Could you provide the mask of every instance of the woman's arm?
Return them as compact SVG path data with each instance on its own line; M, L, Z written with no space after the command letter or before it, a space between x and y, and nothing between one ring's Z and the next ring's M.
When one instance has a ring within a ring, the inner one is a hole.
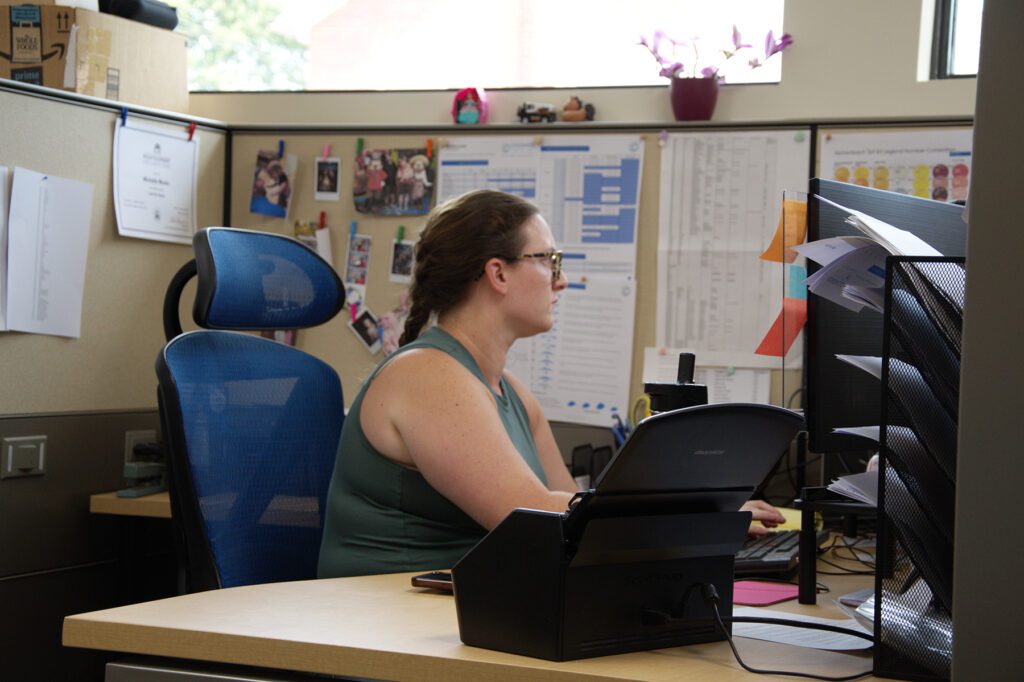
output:
M547 479L549 489L574 493L578 491L578 487L568 470L553 435L550 425L543 412L538 401L531 391L511 373L506 371L504 375L521 400L527 412L538 455Z
M518 507L562 512L567 508L572 492L549 490L527 465L506 433L489 390L463 366L443 352L431 349L416 349L399 355L380 371L364 396L360 416L364 434L381 454L400 464L418 469L431 485L489 531Z

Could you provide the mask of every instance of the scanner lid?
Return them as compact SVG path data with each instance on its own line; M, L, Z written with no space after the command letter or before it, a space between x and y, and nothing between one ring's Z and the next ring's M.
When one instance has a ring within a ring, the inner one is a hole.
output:
M803 416L794 411L770 405L741 403L722 403L697 406L657 414L641 421L595 481L593 488L597 495L752 489L760 485L804 425Z

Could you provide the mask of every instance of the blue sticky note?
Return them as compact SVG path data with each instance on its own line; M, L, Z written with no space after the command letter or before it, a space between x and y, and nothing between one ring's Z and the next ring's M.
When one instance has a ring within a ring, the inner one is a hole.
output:
M807 290L805 282L807 275L805 266L791 265L788 268L788 292L787 297L797 299L807 299Z

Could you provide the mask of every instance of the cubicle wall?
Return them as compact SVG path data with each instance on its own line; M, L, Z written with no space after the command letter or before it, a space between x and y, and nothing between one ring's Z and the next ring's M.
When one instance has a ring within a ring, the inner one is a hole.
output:
M432 138L435 150L442 148L448 135L518 135L529 141L543 136L543 130L518 126L489 126L485 128L405 129L301 128L286 125L278 129L234 129L232 136L230 213L232 226L292 234L295 220L316 221L324 210L332 236L333 256L336 267L343 273L350 221L358 220L358 233L372 236L373 250L368 275L366 303L377 316L395 307L405 286L388 281L389 251L400 225L405 225L405 239L414 239L425 223L425 217L392 217L358 214L352 199L353 172L357 146L362 140L363 149L422 148ZM597 127L588 125L551 128L560 135L638 134L645 142L637 250L637 288L632 357L622 359L631 366L630 399L642 394L644 348L655 345L657 283L660 146L660 130L655 128ZM320 328L299 332L297 345L331 363L340 373L348 402L381 355L371 356L345 325L344 315ZM277 150L282 140L287 154L297 154L299 163L290 215L287 220L254 214L249 209L256 160L259 150ZM330 156L342 159L340 201L314 201L314 160L323 154L325 144L330 146ZM772 403L782 404L782 384L778 375L773 382ZM788 377L789 392L799 385L799 372ZM716 126L688 127L692 130L716 130ZM751 129L733 126L719 130Z
M121 487L126 430L157 430L155 359L163 343L161 307L169 277L191 256L190 247L118 237L115 223L111 181L113 131L118 109L113 103L0 82L0 164L91 183L94 187L83 298L81 337L76 339L16 332L0 332L0 438L46 435L45 475L0 480L0 675L4 679L101 679L105 654L63 648L60 643L61 622L64 615L168 595L175 588L169 524L156 520L107 517L89 514L89 495ZM202 225L222 221L228 138L224 127L211 122L198 126L201 143L198 213ZM152 125L185 127L187 119L151 112Z
M0 333L0 373L6 386L18 389L0 391L0 415L155 408L154 360L163 342L161 315L163 295L173 273L192 256L189 246L118 237L112 198L111 165L116 107L95 105L83 99L52 99L0 88L0 104L4 129L0 144L0 163L12 169L18 165L39 172L93 183L94 193L83 298L81 337L77 339L14 332ZM201 226L222 222L227 131L204 125L199 127L200 147L197 211ZM183 128L186 123L153 116L151 124Z

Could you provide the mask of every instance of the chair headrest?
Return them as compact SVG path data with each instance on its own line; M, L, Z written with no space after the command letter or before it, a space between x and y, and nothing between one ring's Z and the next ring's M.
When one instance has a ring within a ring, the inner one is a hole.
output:
M298 329L319 325L333 318L343 307L345 299L344 286L334 269L315 252L293 238L280 235L226 227L208 227L196 233L193 242L198 280L193 317L198 326L211 329L260 330Z

